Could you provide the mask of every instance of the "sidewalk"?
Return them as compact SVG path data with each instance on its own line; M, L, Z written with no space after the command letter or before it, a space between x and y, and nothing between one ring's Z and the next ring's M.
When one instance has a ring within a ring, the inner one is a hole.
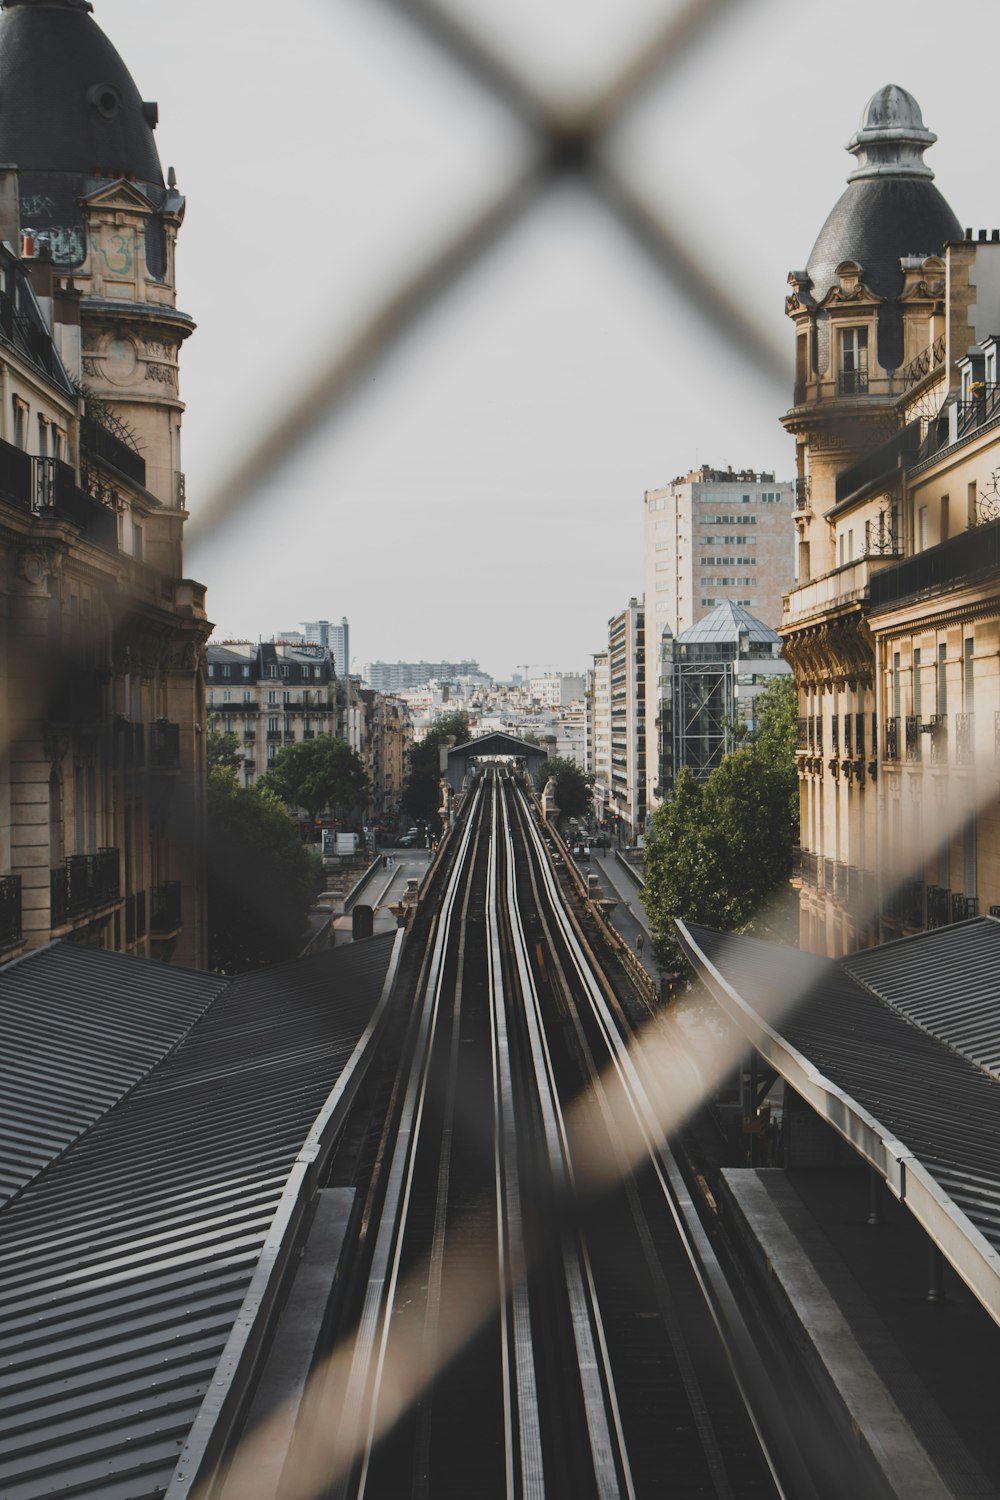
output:
M640 889L621 867L612 851L604 852L592 851L589 863L581 862L577 867L584 876L589 873L597 876L603 895L609 900L617 903L610 912L607 919L609 923L637 957L655 983L660 984L660 973L653 953L650 926L641 898ZM640 955L637 950L636 940L641 931L644 946Z

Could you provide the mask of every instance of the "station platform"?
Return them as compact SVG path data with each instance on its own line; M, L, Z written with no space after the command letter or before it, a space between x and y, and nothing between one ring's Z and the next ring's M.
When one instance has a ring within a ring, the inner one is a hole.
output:
M1000 1495L1000 1426L996 1418L997 1364L1000 1353L1000 1330L960 1280L946 1269L943 1300L928 1301L928 1242L909 1214L883 1188L879 1224L870 1225L868 1172L851 1169L723 1169L717 1194L720 1217L754 1273L752 1284L789 1339L796 1368L818 1400L865 1454L872 1473L872 1494L915 1500L979 1500Z

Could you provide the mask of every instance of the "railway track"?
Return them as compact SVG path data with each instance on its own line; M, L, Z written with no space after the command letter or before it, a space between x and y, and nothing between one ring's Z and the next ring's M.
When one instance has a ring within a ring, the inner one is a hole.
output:
M357 1459L332 1493L340 1500L436 1500L648 1497L812 1500L816 1493L765 1389L767 1381L690 1204L680 1172L658 1130L651 1102L656 1086L631 1048L625 1021L571 914L526 797L509 774L496 770L480 778L456 836L451 867L414 995L408 1045L372 1188L355 1309L357 1325L340 1427Z

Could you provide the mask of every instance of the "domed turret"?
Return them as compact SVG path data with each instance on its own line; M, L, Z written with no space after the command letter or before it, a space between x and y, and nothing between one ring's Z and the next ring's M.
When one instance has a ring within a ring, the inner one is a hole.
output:
M837 267L848 260L860 265L860 279L877 297L894 302L903 288L902 258L942 255L945 243L963 238L961 224L932 181L933 171L923 160L923 152L938 138L924 126L919 106L909 93L895 85L886 85L872 97L862 114L860 124L847 149L858 158L858 166L848 177L848 185L819 234L806 266L813 298L818 304L838 283ZM880 363L887 368L897 368L902 358L901 317L896 309L879 320Z
M57 263L75 265L84 259L83 225L78 202L100 179L124 177L134 180L156 208L161 208L167 193L153 133L157 115L155 104L144 103L122 59L92 18L90 0L4 0L0 23L0 161L18 166L24 225L48 240Z

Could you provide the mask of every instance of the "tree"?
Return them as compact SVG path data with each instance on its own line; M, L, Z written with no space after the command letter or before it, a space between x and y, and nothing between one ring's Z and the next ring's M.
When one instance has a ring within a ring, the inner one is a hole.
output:
M312 821L326 808L354 809L366 806L370 796L370 786L366 769L359 756L344 740L326 735L317 735L314 739L295 742L283 748L258 784L270 789L285 803L303 809Z
M767 897L791 872L791 849L798 825L797 778L795 767L795 689L791 679L780 679L758 697L755 732L700 785L685 767L655 816L646 848L644 902L650 918L657 958L666 969L679 970L686 965L674 928L675 919L692 920L726 930L747 930Z
M410 752L408 773L401 800L402 809L412 816L432 820L436 820L440 803L440 746L453 736L456 744L466 744L471 738L468 716L463 711L455 710L437 717L420 743L413 746Z
M586 815L591 807L593 777L589 776L573 761L566 757L554 757L540 764L543 780L553 779L555 783L555 798L561 822L565 819Z
M209 772L207 794L207 886L209 967L218 972L236 973L292 958L299 951L313 900L323 884L322 860L303 845L294 821L269 793L240 789L235 772L217 765Z
M240 768L243 758L243 750L238 737L235 733L221 731L219 727L220 720L218 715L210 715L208 721L208 730L206 738L206 761L208 770L219 767L237 772Z

